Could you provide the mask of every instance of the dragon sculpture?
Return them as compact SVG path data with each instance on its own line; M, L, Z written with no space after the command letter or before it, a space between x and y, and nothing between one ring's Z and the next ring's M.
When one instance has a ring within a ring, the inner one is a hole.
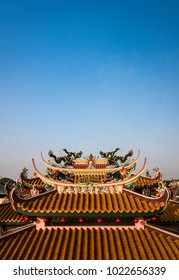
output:
M70 173L64 174L63 172L59 171L54 171L56 172L52 172L52 174L48 174L50 178L53 178L55 180L62 180L74 183L74 174Z
M64 147L63 151L67 154L59 157L57 157L54 155L52 150L49 150L48 155L54 159L57 164L61 164L59 163L63 162L65 166L73 166L74 162L74 160L81 157L83 153L82 151L76 153L74 152L70 152L66 149Z
M28 175L28 170L25 166L22 170L22 171L20 175L21 182L22 181L25 179L27 179Z
M100 151L100 154L102 158L106 158L108 161L108 165L117 165L118 163L119 160L120 162L121 163L125 163L128 159L130 157L133 155L133 150L131 150L124 156L122 156L116 155L116 153L119 149L120 148L116 148L114 151L108 152L107 153Z
M113 181L111 180L116 180L117 181L121 179L122 179L121 173L118 171L115 172L111 173L113 172L109 172L106 174L106 178L105 183L108 182Z

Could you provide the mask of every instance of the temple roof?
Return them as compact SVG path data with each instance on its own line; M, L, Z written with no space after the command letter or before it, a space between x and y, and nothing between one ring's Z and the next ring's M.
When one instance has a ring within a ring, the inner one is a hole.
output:
M124 166L116 167L114 169L114 165L113 167L108 166L107 168L107 159L105 158L99 159L95 159L93 164L94 170L93 168L91 169L87 166L89 166L88 160L84 159L79 159L75 160L75 163L73 167L60 167L57 165L52 164L46 161L43 156L41 151L41 157L42 161L46 166L47 167L54 170L70 172L77 173L81 173L86 172L90 173L103 171L104 172L108 172L116 170L120 170ZM134 167L139 159L140 155L140 151L139 149L137 158L132 160L128 163L126 163L125 167L128 169ZM34 158L32 161L34 165ZM100 169L99 166L102 166ZM80 167L80 168L78 167L79 165ZM97 169L99 168L100 170Z
M62 167L55 163L54 164L46 161L41 153L42 162L45 163L47 175L42 174L36 167L34 159L32 159L33 169L36 174L37 178L28 179L24 171L28 170L24 168L20 176L21 182L26 187L30 188L34 186L37 188L45 188L47 185L52 187L57 186L63 187L70 186L76 187L81 186L86 186L86 183L92 183L94 187L103 187L111 185L116 186L128 186L132 184L135 188L138 187L151 186L157 184L161 176L159 169L157 176L153 178L147 177L142 175L146 167L146 157L142 167L138 172L139 173L134 173L135 167L138 160L140 156L140 152L139 150L137 158L125 163L125 166L109 166L106 168L89 168L88 165L83 168L83 163L87 164L88 160L86 159L76 159L76 164L82 167L80 168L76 168L75 165ZM103 159L95 159L96 164L98 163L102 166L107 159L101 158ZM109 175L110 179L107 177Z
M79 159L82 152L76 153L65 151L66 155L57 157L49 150L49 156L55 159L54 163L46 162L42 155L42 160L46 168L46 176L37 170L33 159L33 167L37 178L27 179L27 169L24 168L19 181L5 184L5 189L10 202L0 205L0 224L1 228L0 247L0 259L33 259L65 259L89 259L108 260L117 259L121 260L146 259L178 259L179 245L179 236L160 229L158 223L174 224L174 228L179 222L179 204L169 200L169 192L162 180L160 170L156 168L156 177L151 178L149 172L146 172L147 176L142 175L146 167L146 158L139 172L134 173L136 163L139 158L140 152L135 160L129 159L132 155L132 150L123 157L114 154L120 149L108 153L100 152L102 159L96 159L91 155L84 160ZM12 232L6 225L18 226ZM150 226L151 221L156 222L155 226ZM66 164L61 163L63 157ZM102 222L97 223L100 217ZM79 222L82 218L83 223ZM144 191L148 190L150 194Z
M37 187L45 187L46 184L38 177L36 178L27 179L29 178L23 178L23 181L22 181L25 186L30 187L34 186Z
M27 224L28 222L20 220L21 215L16 212L18 211L15 211L12 207L11 203L9 201L8 203L0 204L0 225L3 224L9 225L7 224L15 225L13 224L20 225Z
M145 185L150 186L155 184L158 183L159 180L161 175L160 172L159 172L156 177L150 178L151 177L142 176L142 175L138 177L138 179L134 182L134 186L143 186Z
M178 260L179 244L179 239L175 236L171 235L167 235L161 231L149 228L137 230L112 228L69 228L67 229L63 228L38 230L33 226L29 226L25 229L19 230L15 233L0 238L0 247L1 245L0 256L0 260L138 260L136 259L145 260Z
M162 197L158 198L150 198L133 192L126 189L125 191L117 193L109 193L104 192L100 193L67 193L59 193L56 191L52 191L32 198L16 200L15 192L12 194L13 204L17 211L21 213L25 213L27 215L46 215L50 216L62 214L70 215L76 213L88 214L91 213L113 213L133 215L153 215L162 212L167 205L168 193L167 189Z
M138 173L131 175L130 173L128 178L124 178L123 180L119 180L114 182L108 181L110 182L104 182L94 183L93 185L97 187L108 186L112 184L114 186L123 186L131 183L141 176L144 171L146 167L146 157L145 159L142 167ZM54 178L50 178L46 176L43 175L37 168L33 159L32 161L33 165L34 172L36 173L41 180L47 184L51 185L62 186L69 186L74 185L72 186L87 185L84 183L74 183L67 181L69 182L63 182L58 180L54 180ZM86 173L83 174L87 174L88 172L96 174L96 172L99 173L96 169L86 169L82 170L80 169L75 172L78 172L80 174L82 171ZM112 170L113 170L114 172L118 170L113 168ZM106 171L102 171L104 172L106 172Z
M171 224L175 223L179 224L179 202L177 202L170 200L168 203L166 210L159 216L159 220L158 222L160 223Z

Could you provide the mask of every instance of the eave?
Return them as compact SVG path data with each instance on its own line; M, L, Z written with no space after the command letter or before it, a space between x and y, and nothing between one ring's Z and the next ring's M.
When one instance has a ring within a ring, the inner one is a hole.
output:
M162 197L158 198L153 198L144 196L131 191L125 190L121 193L77 193L59 193L55 191L48 192L32 198L26 199L15 198L15 189L12 193L13 206L19 213L31 216L42 216L81 215L96 215L103 214L110 215L139 216L144 216L155 215L161 213L166 208L167 202L167 190Z

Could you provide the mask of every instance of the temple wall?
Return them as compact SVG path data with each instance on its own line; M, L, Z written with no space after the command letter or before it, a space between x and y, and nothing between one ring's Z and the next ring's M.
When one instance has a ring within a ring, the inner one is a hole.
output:
M45 223L42 218L37 218L37 221L35 221L36 228L37 230L42 229L49 228L47 229L67 228L65 229L74 228L85 228L83 229L90 228L105 228L109 229L111 228L116 229L114 228L127 229L135 229L139 230L140 229L144 229L145 223L146 223L144 219L142 218L138 218L138 222L135 223L135 225L126 225L128 226L120 225L108 225L110 226L102 225L89 225L81 226L83 225L69 226L71 225L65 226L46 226Z
M45 229L46 227L45 228L45 223L42 218L36 218L38 219L34 222L36 226L37 231L38 230L41 229Z

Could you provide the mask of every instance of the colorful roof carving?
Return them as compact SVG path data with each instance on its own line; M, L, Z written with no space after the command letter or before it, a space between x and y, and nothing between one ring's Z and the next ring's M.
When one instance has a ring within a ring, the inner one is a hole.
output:
M35 165L34 159L32 160L33 166L33 168L36 173L41 180L47 184L52 185L63 186L67 186L72 185L71 182L64 182L57 180L52 179L54 178L50 178L45 176L39 171L38 170ZM115 186L125 185L135 181L144 171L146 167L146 160L145 158L144 163L140 171L136 174L126 179L115 182L112 182L112 185ZM108 182L104 183L98 183L94 185L97 187L103 186L110 185L111 185L111 182ZM98 175L98 172L96 170L88 169L90 170L85 169L84 171L86 174L91 173L97 173L96 175ZM79 183L73 183L73 186L79 186ZM117 170L113 169L111 170L115 171ZM80 170L80 174L82 171L83 170ZM79 173L79 170L78 171Z
M92 168L90 168L89 163L89 158L85 159L81 159L75 160L74 165L75 166L76 164L76 167L60 167L59 165L55 165L46 161L43 156L42 151L41 153L41 157L42 161L46 166L47 167L53 170L64 171L62 172L80 173L86 172L93 173L102 171L106 173L114 170L115 167L115 171L122 169L125 166L117 166L119 165L109 166L107 168L107 159L92 159L93 161ZM138 155L136 159L129 161L131 162L126 163L125 168L128 169L134 167L139 159L140 155L140 149L138 152ZM99 169L103 169L101 170L95 170L100 168L96 168L95 165L98 166L102 166L104 165L105 167ZM84 166L84 168L78 168L78 165L82 167Z
M52 150L49 150L49 157L53 158L55 163L58 164L63 164L63 166L67 166L68 167L76 165L76 168L81 168L81 165L87 167L88 165L91 169L93 167L98 168L102 168L107 166L108 165L114 165L125 164L133 154L133 151L131 150L124 156L123 156L116 154L120 149L121 148L117 148L113 151L108 152L104 152L100 151L100 156L105 160L99 162L91 153L85 160L80 160L80 164L78 165L79 160L78 159L82 157L83 152L82 151L75 153L77 152L70 152L66 149L63 149L63 152L65 152L65 154L58 157L54 154Z
M142 175L146 167L146 158L140 171L136 175L134 172L135 167L140 155L140 150L136 159L127 160L133 153L131 150L126 156L122 157L120 155L121 161L125 161L125 166L113 166L100 168L96 168L95 164L100 166L104 165L104 161L106 162L107 158L112 155L116 157L115 153L116 153L118 149L114 150L114 151L106 153L101 152L103 156L105 153L106 158L98 159L94 158L91 153L91 155L85 159L79 159L79 156L73 160L73 166L68 166L62 167L55 163L55 164L46 161L41 153L42 161L45 165L47 169L47 175L43 175L37 168L35 165L34 159L32 160L33 166L34 171L36 175L36 178L28 179L26 175L23 170L20 178L22 183L24 187L30 188L35 187L38 189L47 189L53 187L66 187L71 186L75 187L82 186L87 186L88 183L93 185L93 187L107 187L111 185L116 186L128 186L130 185L135 188L139 188L143 187L150 186L157 184L160 178L160 172L158 172L158 176L151 178ZM74 158L77 153L70 153L65 149L67 154L71 154ZM88 162L93 161L92 167L91 169Z

